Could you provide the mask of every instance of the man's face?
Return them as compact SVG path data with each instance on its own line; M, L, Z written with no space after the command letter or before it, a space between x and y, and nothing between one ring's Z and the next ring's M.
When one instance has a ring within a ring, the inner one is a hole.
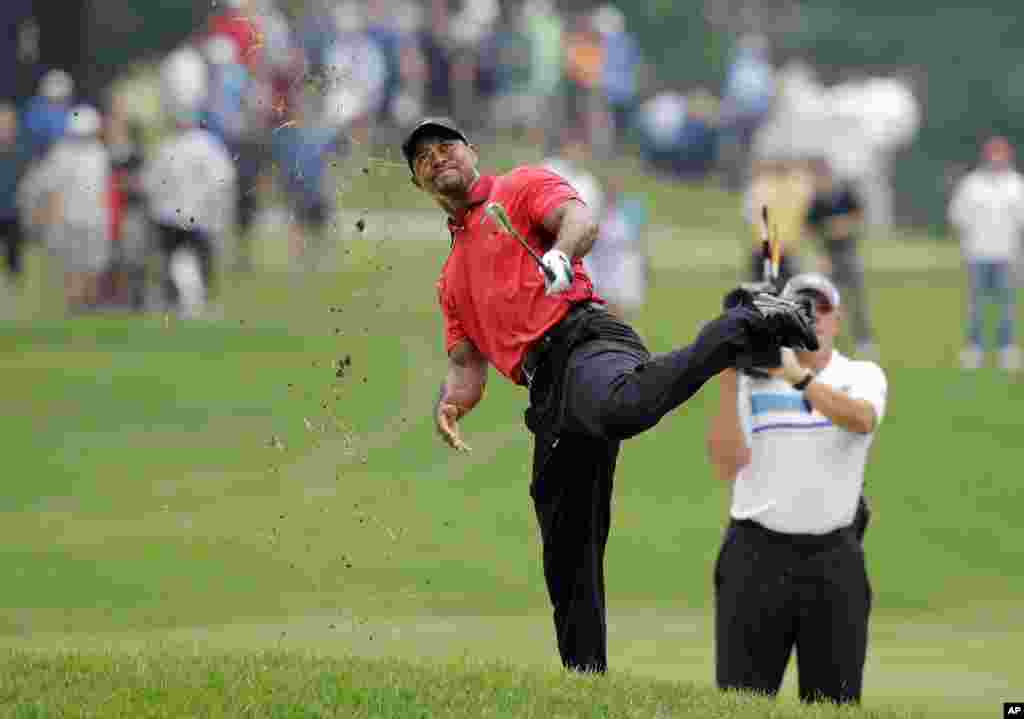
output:
M831 352L835 339L840 334L841 308L834 308L824 296L816 292L808 292L807 294L815 303L816 332L822 351Z
M435 196L457 196L468 191L477 176L476 168L478 157L473 147L457 139L426 136L416 144L413 155L413 182L421 189Z

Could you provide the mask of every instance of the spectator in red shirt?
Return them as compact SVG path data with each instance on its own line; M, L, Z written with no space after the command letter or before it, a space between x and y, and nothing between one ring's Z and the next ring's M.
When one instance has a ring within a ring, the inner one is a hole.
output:
M663 416L690 398L707 380L735 363L740 355L777 348L781 343L815 347L812 325L792 306L744 303L706 324L692 345L653 357L633 329L604 310L581 263L599 233L592 212L560 176L536 167L520 167L500 176L479 174L477 148L448 120L428 119L417 124L401 147L416 186L433 197L447 215L453 244L438 284L449 363L434 412L438 433L454 450L468 451L457 424L482 398L490 364L512 381L530 389L526 423L535 436L531 492L542 536L544 569L562 662L568 669L603 672L607 669L603 557L609 531L613 474L621 441L654 426ZM502 232L485 210L491 202L503 205L513 225L542 260L547 277L520 243Z
M246 0L226 0L224 9L210 16L207 25L207 31L209 35L221 34L231 38L236 46L237 52L236 57L251 70L255 69L259 62L260 56L259 52L264 42L260 26L257 19L246 13Z

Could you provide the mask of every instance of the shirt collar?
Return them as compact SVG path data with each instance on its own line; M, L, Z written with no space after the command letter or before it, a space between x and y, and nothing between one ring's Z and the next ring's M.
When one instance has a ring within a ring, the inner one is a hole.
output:
M451 230L461 229L464 225L466 215L472 208L485 202L490 196L497 177L490 175L480 175L470 189L466 211L459 218L448 218L448 225Z

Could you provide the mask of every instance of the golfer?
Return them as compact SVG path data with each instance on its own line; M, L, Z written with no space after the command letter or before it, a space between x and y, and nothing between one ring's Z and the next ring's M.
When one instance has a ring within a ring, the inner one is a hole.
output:
M592 213L565 179L545 169L523 166L499 176L479 174L477 150L457 127L443 119L427 119L415 126L402 146L415 186L430 195L447 214L452 246L437 283L449 363L434 412L438 432L454 450L468 451L457 423L481 401L490 365L514 383L530 389L526 423L535 436L531 492L542 536L544 569L562 663L573 670L603 672L607 667L603 558L609 529L612 482L620 441L654 426L664 415L690 398L706 381L755 348L815 342L812 320L799 305L765 295L735 308L706 324L692 345L653 358L633 329L604 311L581 262L599 233ZM492 203L503 205L512 225L534 254L499 226L485 210Z
M727 369L721 376L720 406L711 424L708 440L710 458L721 478L732 482L731 517L714 571L716 606L716 672L719 688L777 693L791 652L796 646L800 698L805 701L859 702L867 642L871 592L861 545L858 509L868 452L885 409L887 385L883 371L874 362L852 361L833 349L841 320L840 293L824 275L809 273L795 276L784 286L783 297L811 296L816 304L816 328L820 347L812 353L781 349L781 365L764 378Z

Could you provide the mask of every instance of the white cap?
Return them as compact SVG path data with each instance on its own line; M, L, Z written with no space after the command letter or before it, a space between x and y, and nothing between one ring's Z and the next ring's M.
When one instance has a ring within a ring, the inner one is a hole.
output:
M812 292L823 296L834 309L840 306L840 293L834 284L824 274L813 272L797 274L788 281L782 291L781 296L788 299L792 299L802 293Z
M68 117L67 126L67 133L72 136L79 137L91 137L97 135L101 126L101 117L98 111L90 105L78 105L71 109Z
M51 69L41 78L39 89L41 95L51 100L60 101L68 99L71 95L73 91L73 81L71 77L67 72L57 69Z

